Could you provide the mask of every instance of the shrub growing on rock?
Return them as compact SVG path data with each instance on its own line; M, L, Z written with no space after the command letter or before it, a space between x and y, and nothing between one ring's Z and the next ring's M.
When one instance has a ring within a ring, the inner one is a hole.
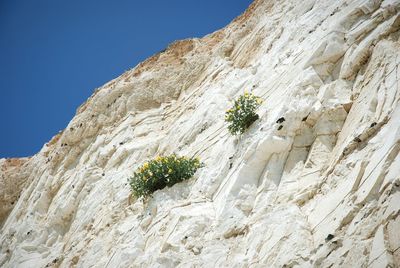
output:
M156 158L145 163L135 171L133 177L130 178L130 183L132 194L136 197L146 197L152 194L154 191L165 188L166 186L170 187L175 184L191 178L199 168L203 167L205 165L197 158L179 157L174 154L167 156L159 156Z
M229 131L232 135L243 134L248 127L255 121L260 117L255 112L262 102L262 99L250 93L245 92L244 95L239 96L238 100L235 100L232 108L226 111L225 116L225 121L229 123L228 128Z

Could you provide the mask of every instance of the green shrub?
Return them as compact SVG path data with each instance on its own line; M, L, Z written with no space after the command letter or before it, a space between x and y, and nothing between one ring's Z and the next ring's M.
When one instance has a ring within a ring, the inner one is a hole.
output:
M244 95L239 96L238 100L235 100L232 108L226 111L225 116L225 121L229 123L228 128L229 131L232 135L243 134L248 127L255 121L260 117L255 112L262 102L262 99L250 93L245 92Z
M146 197L152 194L154 191L165 188L167 186L169 187L175 184L191 178L199 168L203 167L205 165L197 158L178 157L174 154L167 156L159 156L156 158L145 163L135 171L133 177L130 178L130 183L132 194L136 197Z

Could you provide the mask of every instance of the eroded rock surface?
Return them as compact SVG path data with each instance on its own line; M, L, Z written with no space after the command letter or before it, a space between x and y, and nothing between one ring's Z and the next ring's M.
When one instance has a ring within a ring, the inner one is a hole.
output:
M398 267L400 263L400 39L400 0L257 1L244 13L225 28L203 38L179 41L100 88L79 109L69 125L32 158L20 160L1 160L1 198L0 267ZM175 153L199 157L207 164L192 180L159 191L146 203L131 198L127 180L137 166L155 155ZM260 118L240 139L230 136L224 123L224 112L245 89L266 99L259 111ZM10 191L13 181L17 187Z

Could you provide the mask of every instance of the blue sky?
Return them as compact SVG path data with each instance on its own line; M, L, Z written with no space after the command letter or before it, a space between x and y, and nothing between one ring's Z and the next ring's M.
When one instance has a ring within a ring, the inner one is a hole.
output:
M133 67L143 60L166 47L171 41L192 37L201 37L223 27L247 8L252 0L148 0L144 1L132 0L70 0L66 1L56 0L0 0L0 116L1 120L0 143L0 157L16 157L33 155L60 130L64 129L75 113L77 107L87 99L95 89Z

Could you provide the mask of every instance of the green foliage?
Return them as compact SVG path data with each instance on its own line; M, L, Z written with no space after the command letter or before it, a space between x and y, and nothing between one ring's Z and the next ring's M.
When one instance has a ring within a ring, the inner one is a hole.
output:
M191 178L199 168L203 167L205 165L197 158L178 157L174 154L167 156L159 156L145 163L135 171L133 177L130 178L130 184L133 195L137 197L146 197L152 194L154 191L165 188L166 186L170 187L175 184Z
M255 121L260 117L255 112L262 102L262 99L250 93L245 92L244 95L239 96L237 100L236 99L232 108L226 111L225 116L225 121L229 123L228 128L229 131L232 135L243 134L248 127Z

